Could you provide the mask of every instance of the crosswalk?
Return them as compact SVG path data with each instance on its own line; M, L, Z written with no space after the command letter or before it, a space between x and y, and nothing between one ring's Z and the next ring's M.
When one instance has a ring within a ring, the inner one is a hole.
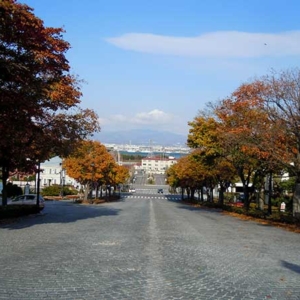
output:
M148 188L150 189L144 188L135 188L137 194L155 194L162 195L158 193L157 190L159 189ZM163 195L169 195L169 191L165 189L163 189Z
M179 196L162 196L146 195L122 195L121 198L127 198L125 199L129 198L142 199L159 199L176 200L180 200L181 197Z

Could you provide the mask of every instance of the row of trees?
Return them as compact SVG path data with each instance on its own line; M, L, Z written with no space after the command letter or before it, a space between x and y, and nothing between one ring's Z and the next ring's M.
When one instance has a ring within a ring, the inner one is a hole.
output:
M245 207L249 210L249 199L250 185L260 193L264 188L267 174L271 191L272 175L287 172L296 178L296 184L293 199L293 214L300 213L300 69L293 69L272 73L244 84L237 88L230 96L215 103L207 103L205 109L199 112L193 121L189 122L190 127L187 144L194 150L189 156L180 159L179 163L168 170L168 181L171 186L186 188L193 194L195 190L205 186L210 189L218 184L220 192L219 202L223 203L223 195L229 184L238 181L242 181L245 198Z
M31 8L14 0L0 0L0 7L0 130L1 134L0 145L0 158L1 178L3 182L2 201L5 206L7 202L6 182L12 171L25 172L33 172L39 163L57 155L65 157L83 140L90 138L92 134L100 130L97 114L93 110L80 108L81 99L80 80L71 73L69 62L66 58L66 53L71 46L63 38L64 29L60 28L46 27L41 19L35 16Z
M97 141L82 141L80 145L63 161L63 166L66 170L68 175L76 180L82 185L84 192L84 200L87 200L89 194L92 190L96 190L96 198L98 195L98 191L100 191L100 197L102 197L102 187L105 186L110 193L112 186L115 192L117 189L118 185L126 182L129 178L129 170L125 167L117 164L113 156L109 153L104 145Z

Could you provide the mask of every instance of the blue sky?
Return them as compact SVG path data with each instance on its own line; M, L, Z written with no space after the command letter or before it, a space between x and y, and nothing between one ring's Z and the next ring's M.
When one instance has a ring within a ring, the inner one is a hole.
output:
M59 27L63 26L66 31L64 38L71 44L72 48L67 55L74 73L87 82L82 87L83 94L82 106L94 109L98 113L102 132L140 128L165 130L184 134L188 134L188 124L206 104L224 98L229 95L242 83L256 76L265 75L272 69L283 69L300 66L300 25L299 20L300 0L250 0L202 0L154 0L150 1L132 0L106 0L27 0L22 2L34 8L34 13L44 21L46 26Z

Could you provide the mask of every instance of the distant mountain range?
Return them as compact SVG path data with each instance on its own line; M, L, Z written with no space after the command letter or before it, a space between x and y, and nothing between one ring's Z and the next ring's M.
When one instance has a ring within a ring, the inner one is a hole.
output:
M151 145L174 146L186 146L187 136L180 134L170 132L162 131L149 130L139 129L132 129L134 130L121 131L101 132L95 135L94 139L98 140L102 143L113 144L123 144L142 145L146 145L153 144Z

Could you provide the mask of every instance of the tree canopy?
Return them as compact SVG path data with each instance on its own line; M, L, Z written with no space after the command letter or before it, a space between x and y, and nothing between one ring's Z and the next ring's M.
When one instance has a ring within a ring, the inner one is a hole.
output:
M68 175L80 183L84 187L85 201L88 195L91 190L103 185L115 186L126 181L129 175L128 170L124 167L117 164L111 154L107 151L106 147L97 141L82 141L78 146L63 162L63 166L66 170Z
M261 182L269 174L288 172L296 176L299 187L294 196L294 212L300 211L300 138L299 131L300 109L299 90L300 74L299 68L271 74L240 85L231 95L215 103L208 103L207 106L210 110L208 114L201 110L193 121L189 122L190 127L187 144L192 148L202 152L198 157L203 163L207 163L216 171L226 167L230 174L234 167L235 173L243 184L245 196L245 207L249 206L248 196L250 183L253 188L261 188L265 185ZM224 181L229 180L232 174ZM218 180L221 189L221 182Z
M2 177L4 184L4 200L5 198L5 184L10 170L19 169L33 168L37 161L43 161L54 155L66 155L74 146L79 141L90 136L96 131L100 130L97 114L92 109L82 109L79 105L81 101L80 80L70 72L70 65L65 56L70 47L69 43L63 39L64 30L60 28L46 27L41 19L34 15L33 9L14 0L1 0L0 5L0 129L1 134L0 147L0 165L2 169Z

